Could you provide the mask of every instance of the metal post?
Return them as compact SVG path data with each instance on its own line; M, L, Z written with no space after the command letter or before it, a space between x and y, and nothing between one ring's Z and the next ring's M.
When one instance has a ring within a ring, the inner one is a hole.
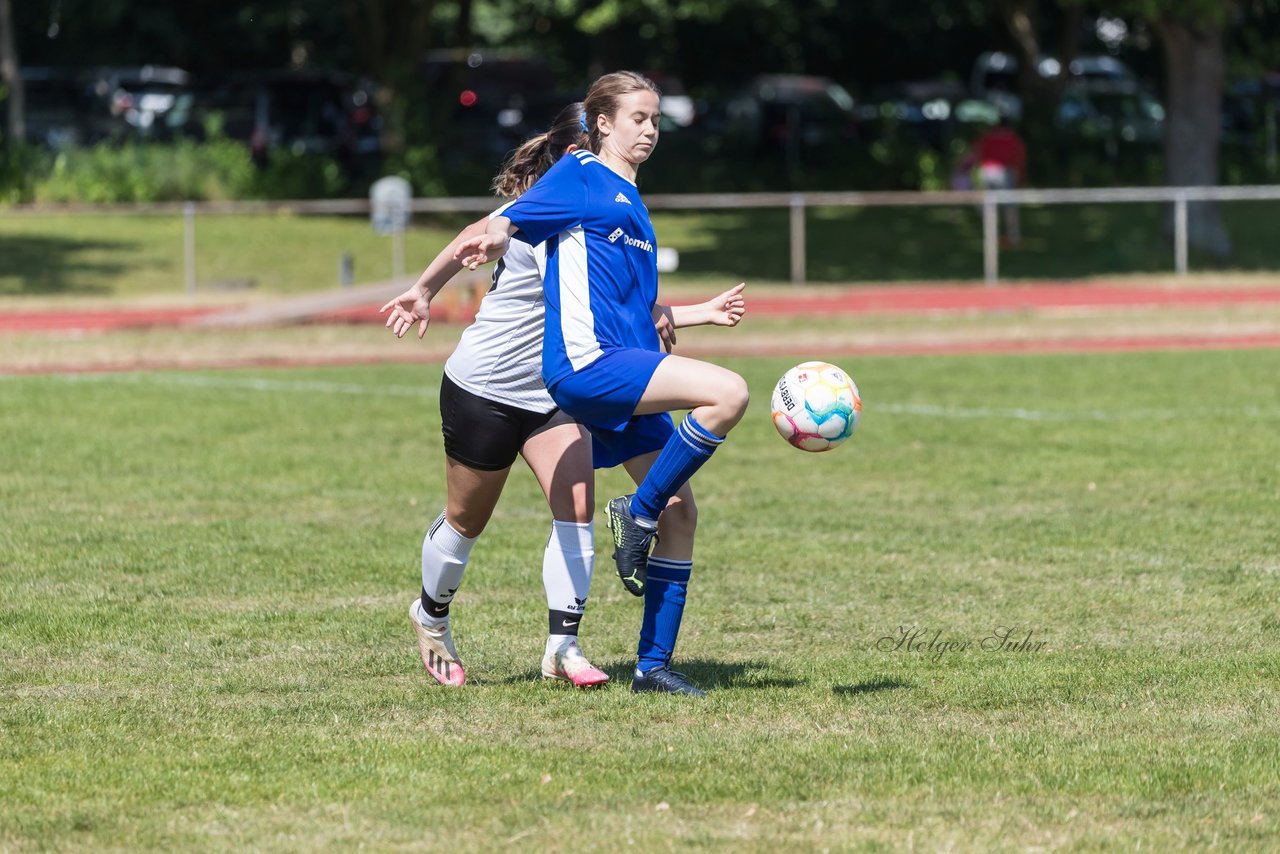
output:
M986 191L983 196L982 209L983 237L984 279L986 286L993 286L997 284L999 268L998 251L998 212L994 194L990 191Z
M1188 210L1187 195L1185 191L1178 191L1175 195L1174 226L1175 260L1175 271L1178 276L1186 276L1188 269Z
M196 209L194 203L188 201L184 206L184 274L185 290L188 295L194 295L196 288L195 223Z
M345 252L340 256L339 271L339 286L342 288L348 288L352 286L354 282L354 259L350 252Z
M397 229L392 232L392 274L393 278L398 278L404 275L405 263L405 231L402 229Z
M790 254L791 282L795 285L803 285L806 281L806 254L805 211L806 201L803 194L795 193L790 197Z

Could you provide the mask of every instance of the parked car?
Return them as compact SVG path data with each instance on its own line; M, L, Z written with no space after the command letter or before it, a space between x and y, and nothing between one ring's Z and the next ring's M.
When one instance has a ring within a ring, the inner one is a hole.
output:
M1114 145L1129 143L1159 144L1163 140L1165 111L1161 103L1141 87L1131 82L1107 82L1095 81L1075 83L1065 88L1055 121L1062 130L1082 136L1107 140Z
M107 132L107 115L100 106L79 70L58 68L24 67L22 73L25 101L26 138L32 143L59 150L91 143Z
M177 105L179 96L185 92L190 82L190 75L183 69L163 66L146 65L138 67L108 67L92 69L89 73L91 87L95 96L106 104L109 113L130 127L144 133L156 125Z
M1018 90L1018 59L1008 52L991 51L980 54L974 62L970 76L970 93L976 98L989 101L1003 114L1016 121L1021 116L1022 106ZM1138 86L1139 82L1130 68L1118 58L1105 55L1080 55L1070 62L1066 70L1073 81L1091 84L1122 86ZM1036 71L1044 79L1059 77L1064 72L1060 60L1046 55L1037 62Z
M507 153L529 137L544 130L562 106L583 97L557 94L555 77L549 64L543 58L530 54L499 51L458 49L429 51L422 65L420 75L422 83L421 104L436 136L443 158L451 164L474 163L478 158L489 162L485 170L497 165Z
M731 143L761 152L785 152L788 157L798 157L802 152L857 140L858 122L854 99L844 87L826 77L786 74L770 74L756 77L742 90L726 102L722 132Z
M956 124L974 121L966 88L961 82L946 77L893 84L876 88L858 104L857 113L861 127L880 126L891 123L918 140L939 149L945 148L953 137Z
M1244 147L1263 146L1269 159L1274 160L1276 156L1278 125L1277 116L1280 112L1280 72L1270 72L1254 77L1232 81L1224 92L1222 114L1223 144Z
M369 82L338 73L318 71L296 72L267 71L224 74L197 81L190 90L193 101L185 127L195 135L211 130L248 143L256 159L264 160L273 149L286 149L296 154L319 154L333 157L348 167L381 154L381 121L375 106L375 87Z
M134 67L26 67L22 69L27 135L30 140L54 149L93 144L106 140L151 136L163 126L163 121L177 105L188 84L188 73L178 68L147 65Z

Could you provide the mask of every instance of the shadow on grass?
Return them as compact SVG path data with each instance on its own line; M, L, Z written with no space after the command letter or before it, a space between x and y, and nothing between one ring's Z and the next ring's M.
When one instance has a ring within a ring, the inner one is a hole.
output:
M854 696L898 689L914 687L913 684L890 678L873 679L850 685L832 685L832 692L839 696Z
M798 687L807 684L802 680L771 675L771 668L767 663L756 661L726 663L701 659L675 661L672 668L687 675L692 684L705 690L732 688L772 689ZM596 665L610 677L610 685L617 685L628 690L634 671L634 658L601 663ZM511 684L542 680L540 669L530 669L503 679L504 683Z
M84 260L83 253L125 252L134 249L133 244L118 241L86 240L41 236L0 236L0 295L51 295L72 293L83 294L107 293L110 289L100 282L114 280L126 272L128 265L124 263ZM89 279L96 284L86 284Z

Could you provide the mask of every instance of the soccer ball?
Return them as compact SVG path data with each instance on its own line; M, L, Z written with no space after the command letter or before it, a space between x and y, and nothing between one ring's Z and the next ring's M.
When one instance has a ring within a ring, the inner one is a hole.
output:
M861 410L861 400L856 384L843 370L827 362L809 361L788 370L777 383L772 396L772 415L774 426L782 437L799 449L811 452L827 451L849 438L857 426Z

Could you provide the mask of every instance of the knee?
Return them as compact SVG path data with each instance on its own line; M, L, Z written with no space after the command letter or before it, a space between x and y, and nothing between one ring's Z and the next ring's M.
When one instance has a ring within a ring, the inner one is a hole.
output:
M749 390L745 379L736 373L729 373L723 384L720 395L720 403L723 410L730 422L729 426L735 425L745 414L749 401Z
M692 494L682 495L678 494L669 500L661 516L661 523L666 529L666 534L685 540L692 540L697 524L698 510Z
M749 389L744 378L734 373L734 381L731 387L731 403L739 419L745 414L750 398Z
M446 513L446 523L465 538L474 539L480 536L490 519L476 514L469 514L464 511L460 511L456 513Z

